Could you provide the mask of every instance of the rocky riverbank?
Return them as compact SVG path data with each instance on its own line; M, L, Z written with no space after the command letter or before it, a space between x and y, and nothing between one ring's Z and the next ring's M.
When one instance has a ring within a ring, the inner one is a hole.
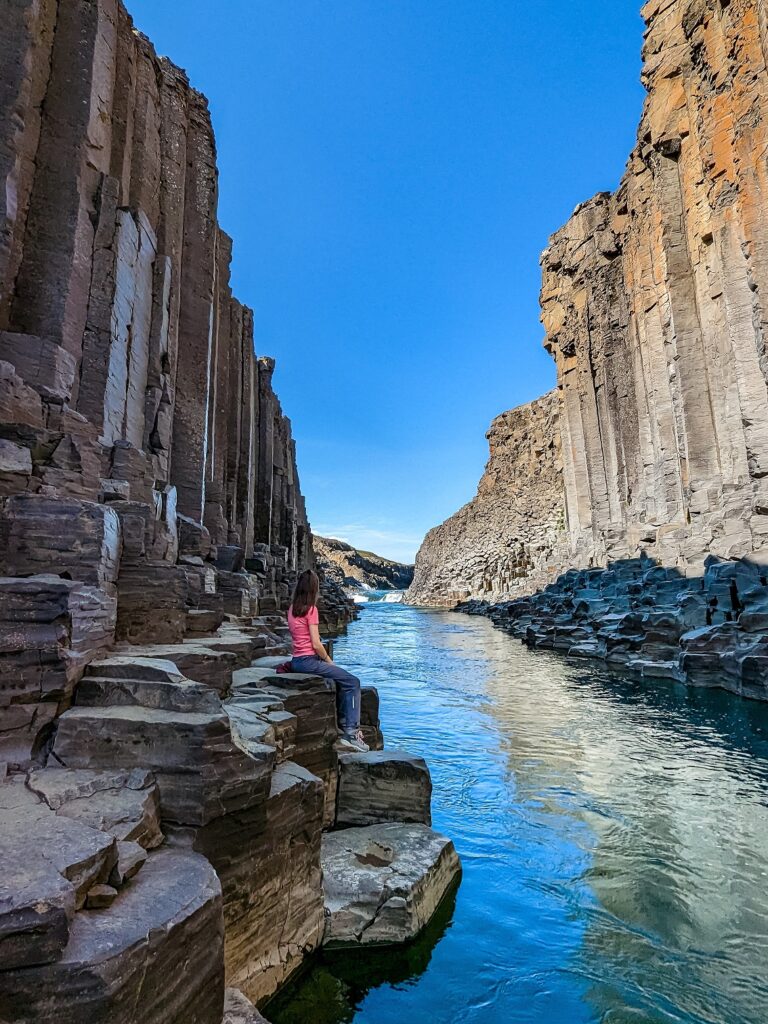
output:
M371 552L359 550L342 541L313 535L313 544L318 563L325 576L345 592L354 594L357 590L369 589L378 590L406 590L413 580L414 567L387 559Z
M688 578L647 558L619 561L604 569L571 570L536 595L498 604L471 602L459 605L457 611L488 616L496 626L521 639L530 648L555 650L572 657L597 659L650 682L663 679L695 685L720 687L744 697L768 700L768 565L748 560L722 561L711 556L702 575Z
M363 693L363 723L373 753L351 756L338 746L335 690L320 678L275 672L288 653L285 611L298 572L316 563L290 425L272 388L273 360L254 355L253 315L229 290L231 242L218 225L215 139L206 102L180 69L157 55L118 0L21 0L4 6L0 58L0 642L0 1019L5 1024L242 1024L260 1019L254 1009L325 941L404 941L421 926L460 869L452 843L429 829L431 784L425 762L403 753L383 753L376 690ZM343 629L354 610L332 581L323 581L320 624L325 634Z
M763 612L768 525L768 365L765 344L768 284L768 222L765 214L762 155L768 130L768 24L757 0L650 0L644 6L643 80L647 94L636 143L619 188L580 205L566 225L554 234L542 258L542 319L559 380L547 431L532 431L540 440L554 434L550 451L527 443L525 427L538 403L511 412L509 458L493 455L477 499L428 535L419 555L411 598L420 604L453 605L462 599L532 645L603 658L650 678L661 674L695 683L714 681L746 696L764 696L768 671L763 653L768 627ZM558 513L563 524L562 543L551 544Z

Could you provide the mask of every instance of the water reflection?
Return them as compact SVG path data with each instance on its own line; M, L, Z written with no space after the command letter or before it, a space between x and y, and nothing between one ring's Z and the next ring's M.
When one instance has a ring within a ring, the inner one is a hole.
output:
M382 972L356 988L346 971L348 960L324 965L345 993L335 1016L317 1016L323 1000L317 991L303 1017L275 1016L275 1024L297 1021L363 1024L557 1022L764 1024L768 1018L768 707L723 693L662 684L651 689L551 654L531 653L485 621L391 605L371 605L337 648L337 657L381 690L383 723L388 743L428 756L435 781L435 826L453 836L466 868L452 926L407 986L401 974Z
M433 951L450 926L456 904L456 885L442 902L432 920L415 941L403 947L362 950L330 951L317 958L289 991L282 993L266 1010L274 1024L351 1024L370 990L386 985L396 987L414 985L429 966Z

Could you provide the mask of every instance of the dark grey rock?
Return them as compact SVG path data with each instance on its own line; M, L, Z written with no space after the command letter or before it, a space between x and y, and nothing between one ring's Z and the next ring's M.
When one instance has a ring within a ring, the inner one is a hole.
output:
M399 751L371 751L366 753L340 754L339 759L339 775L336 820L337 827L363 826L386 822L417 822L431 826L431 802L432 784L428 768L424 760Z

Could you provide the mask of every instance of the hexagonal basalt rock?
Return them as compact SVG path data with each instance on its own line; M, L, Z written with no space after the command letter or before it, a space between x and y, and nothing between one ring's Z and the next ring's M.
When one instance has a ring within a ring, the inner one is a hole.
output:
M343 754L339 756L339 776L336 823L338 827L363 826L386 822L415 822L430 825L432 784L428 767L424 759L399 751L372 751L365 753Z
M202 825L222 815L249 807L262 801L268 791L274 752L265 747L260 761L243 752L233 741L228 718L224 715L163 711L136 706L73 708L60 718L54 749L56 757L64 766L79 768L146 768L154 772L160 791L162 817L175 822L190 825Z
M352 828L328 834L323 838L322 861L326 916L324 939L325 945L392 944L407 941L415 937L428 922L460 873L460 861L451 840L423 825L391 823L360 828Z
M165 850L153 854L137 877L106 908L78 913L71 924L69 940L60 959L47 965L0 972L0 1019L6 1024L36 1024L54 1020L61 1024L212 1024L221 1024L224 993L223 964L223 932L221 890L215 871L203 857L189 851Z

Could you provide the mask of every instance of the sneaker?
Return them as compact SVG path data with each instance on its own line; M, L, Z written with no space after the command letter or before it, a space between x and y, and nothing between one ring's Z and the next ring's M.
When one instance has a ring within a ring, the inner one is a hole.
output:
M341 741L357 752L368 752L370 748L364 741L363 736L361 731L344 731L341 736Z

